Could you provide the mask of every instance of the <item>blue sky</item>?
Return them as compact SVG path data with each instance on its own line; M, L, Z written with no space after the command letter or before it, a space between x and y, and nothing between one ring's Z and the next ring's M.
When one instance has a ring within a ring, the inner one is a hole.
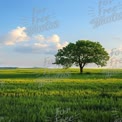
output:
M115 55L118 50L119 54L116 60L120 60L122 56L122 36L121 32L122 28L122 13L121 0L79 0L75 1L71 0L63 0L59 1L55 0L10 0L12 1L6 0L0 0L0 13L1 17L0 30L0 56L2 57L0 60L0 66L12 66L25 67L44 66L45 59L50 56L51 62L58 49L68 44L68 42L76 42L77 40L84 39L95 41L99 41L106 49L109 53L114 47L114 53ZM99 27L94 28L94 25L90 23L93 22ZM111 21L112 16L114 18ZM111 56L117 56L113 55Z

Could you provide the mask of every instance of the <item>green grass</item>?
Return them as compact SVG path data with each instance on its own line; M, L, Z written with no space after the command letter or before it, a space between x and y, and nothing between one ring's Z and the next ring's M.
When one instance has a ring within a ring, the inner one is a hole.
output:
M79 69L67 69L69 70L61 69L5 69L1 69L0 72L0 122L113 122L118 119L122 118L122 69L85 69L82 75L79 73Z

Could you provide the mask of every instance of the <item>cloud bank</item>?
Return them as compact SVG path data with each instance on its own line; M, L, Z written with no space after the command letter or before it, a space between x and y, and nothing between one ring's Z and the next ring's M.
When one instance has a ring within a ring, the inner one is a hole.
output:
M14 47L14 49L16 52L27 53L37 53L48 54L52 54L56 53L57 50L62 48L66 46L69 43L66 41L62 43L60 42L62 42L59 35L55 34L51 35L52 36L47 37L43 35L39 34L33 36L29 36L26 32L26 27L18 27L12 30L8 33L3 36L0 37L1 43L1 44L5 46Z

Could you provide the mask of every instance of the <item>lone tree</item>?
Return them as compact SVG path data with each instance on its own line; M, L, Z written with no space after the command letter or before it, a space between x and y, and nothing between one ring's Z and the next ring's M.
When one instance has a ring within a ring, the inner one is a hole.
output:
M59 49L56 55L54 56L56 57L54 65L55 64L61 65L65 68L68 68L72 66L73 65L79 66L80 68L80 73L84 72L83 71L84 66L88 64L89 63L94 63L99 66L101 66L101 67L106 65L108 60L109 60L109 56L108 54L99 42L94 42L87 40L79 40L74 44L75 43L70 43L65 47L62 48L64 49Z

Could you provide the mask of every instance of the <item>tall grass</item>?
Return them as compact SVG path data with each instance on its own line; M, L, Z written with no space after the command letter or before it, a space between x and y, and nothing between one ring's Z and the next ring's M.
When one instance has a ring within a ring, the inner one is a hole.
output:
M9 70L0 70L0 122L72 122L113 122L118 120L122 118L122 70L118 69L114 70L102 69L85 69L83 75L79 74L79 69L70 69L66 70L62 69L15 69ZM108 72L111 73L111 75L108 75Z

